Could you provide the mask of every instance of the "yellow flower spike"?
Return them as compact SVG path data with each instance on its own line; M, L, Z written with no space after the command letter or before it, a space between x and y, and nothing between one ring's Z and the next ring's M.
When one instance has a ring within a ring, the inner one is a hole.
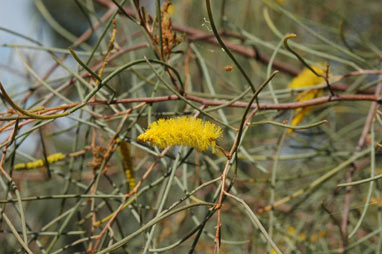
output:
M62 160L66 158L66 155L65 155L61 153L57 153L53 154L47 157L47 161L50 163L54 163L58 161Z
M19 163L14 166L14 170L21 170L26 168L26 163Z
M42 167L44 164L43 160L39 159L41 160L38 160L30 162L27 163L26 166L27 169L32 169Z
M325 79L316 75L310 70L308 68L304 68L302 72L289 83L288 86L291 89L296 89L301 88L318 85L319 84L325 82ZM322 96L323 90L321 89L312 89L314 90L309 90L299 93L296 100L300 102L316 98ZM296 126L303 120L306 114L312 110L312 107L307 107L305 108L299 108L295 110L295 115L291 121L291 125ZM311 68L316 72L321 75L325 75L325 73L320 67L314 66Z
M119 145L119 151L122 158L123 165L125 172L126 181L129 187L129 191L133 190L136 185L136 181L134 173L132 157L131 156L130 146L126 141L122 140ZM116 140L119 141L119 140L120 139Z
M31 161L33 162L21 163L17 164L14 166L14 170L31 169L40 168L38 167L43 167L45 164L44 160L40 159L41 160ZM65 155L61 153L56 153L47 157L47 160L49 164L54 163L58 161L62 160L66 158L66 155Z
M145 133L138 136L138 140L144 142L148 141L151 145L155 145L160 148L164 148L168 146L182 145L195 148L200 151L205 151L211 146L213 152L216 145L216 140L221 136L222 132L221 128L210 122L206 121L204 122L200 119L189 117L176 117L178 118L164 119L160 119L156 122L151 123Z
M325 82L325 79L316 75L310 70L308 68L304 68L302 72L291 81L288 85L289 88L294 89L307 87L316 85ZM311 68L319 74L325 76L325 71L320 68L316 66L314 66Z

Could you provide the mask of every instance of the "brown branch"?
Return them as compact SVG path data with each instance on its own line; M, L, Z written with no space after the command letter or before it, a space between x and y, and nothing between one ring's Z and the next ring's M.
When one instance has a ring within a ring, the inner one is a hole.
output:
M275 104L259 103L259 110L289 110L298 108L324 104L326 103L338 101L369 101L376 102L380 104L382 103L382 97L371 95L360 94L358 95L351 95L346 94L342 95L337 95L333 97L327 96L305 101L301 102L295 102ZM168 96L151 97L133 98L109 101L103 100L89 101L88 105L99 105L122 104L127 104L140 102L143 103L154 103L174 100L180 100L179 96L173 95ZM212 100L190 95L185 95L185 98L192 101L200 103L206 106L219 106L229 103L225 100ZM53 108L46 108L41 112L49 112L47 115L51 114L55 112L75 107L80 103L74 103ZM246 108L248 104L247 102L238 101L227 106L227 107ZM20 127L35 120L24 117L18 117L21 119L30 119L19 124ZM15 117L2 117L2 121L11 120L15 120ZM9 125L2 127L0 132L8 130L11 126ZM255 108L257 106L252 104L251 108ZM109 118L106 115L105 118Z
M266 65L269 64L270 58L262 54L258 51L251 48L240 45L229 41L223 40L225 45L232 51L245 57L254 59ZM219 46L219 43L213 35L210 35L199 30L194 28L177 25L173 25L174 30L179 31L177 32L182 32L188 35L190 41L201 40L214 45ZM272 66L277 70L287 73L293 76L297 76L300 71L292 67L281 62L276 60L274 61ZM223 32L225 33L221 33L222 36L240 38L245 40L246 38L239 35Z
M351 197L352 186L346 186L346 194L344 204L344 214L341 227L342 238L345 239L341 248L344 254L348 243L347 232L349 220L349 213L350 209ZM362 149L366 141L366 138L369 132L377 111L378 106L378 102L373 102L370 106L369 112L356 148L356 152L360 152ZM375 90L375 96L378 97L381 95L382 89L382 77L380 74L378 84ZM356 168L354 165L351 169L346 172L346 182L352 182L352 175L356 172ZM373 146L375 144L370 144Z
M346 94L342 95L338 95L333 97L329 96L326 96L310 100L300 102L296 102L275 104L259 104L259 110L271 110L275 109L279 110L284 109L293 109L323 104L330 102L339 101L374 101L380 103L382 102L382 98L374 95L349 95ZM208 99L204 99L194 96L189 95L185 98L195 101L211 106L218 106L229 102L227 101L216 101ZM234 103L229 106L233 107L246 107L248 103L239 101ZM252 105L252 108L256 107L256 105Z
M213 45L220 46L218 42L215 38L213 34L209 34L205 33L201 30L190 27L173 24L172 26L175 31L183 33L187 35L187 39L191 41L202 40ZM228 41L224 41L225 44L229 49L238 54L245 56L245 57L254 59L264 64L269 64L270 58L251 48L236 44ZM277 60L273 62L273 67L277 70L287 73L293 76L297 76L300 71L292 67L281 62ZM236 38L238 38L242 40L246 40L246 37L236 34L224 32L223 31L222 36ZM105 5L111 9L114 5L110 2L102 0L98 0L98 2ZM132 17L136 17L134 13L130 8L124 7L125 12Z
M136 45L129 47L124 48L111 55L109 59L110 62L122 55L131 51L134 51L143 48L147 47L149 45L146 43L141 43ZM75 77L70 80L66 82L55 90L59 92L63 90L75 82L78 79ZM95 65L96 66L90 68L94 71L98 70L102 67L103 61L103 60L99 62ZM43 105L49 101L54 95L55 94L50 94L39 104ZM87 72L81 73L81 77L86 77L90 74Z
M378 103L382 103L382 97L377 96L373 95L359 94L343 94L345 95L328 96L320 97L315 99L299 102L279 103L281 104L260 103L259 108L261 110L280 110L293 109L323 104L330 102L341 101L373 101ZM122 99L110 101L101 100L93 101L89 102L89 104L100 104L104 105L115 104L127 104L139 102L153 103L174 100L179 100L179 97L175 95L170 95L168 96L150 97L134 98ZM185 95L184 97L189 100L200 103L207 106L218 106L223 105L229 102L226 100L217 100L207 99L191 95ZM244 108L249 104L246 102L239 101L232 103L228 107ZM252 104L251 108L255 108L257 106Z

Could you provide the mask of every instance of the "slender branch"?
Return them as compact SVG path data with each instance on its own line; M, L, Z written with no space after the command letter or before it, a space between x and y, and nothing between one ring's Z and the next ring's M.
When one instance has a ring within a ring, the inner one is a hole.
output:
M254 85L249 77L242 67L236 59L232 54L229 49L225 44L221 38L216 28L212 12L210 0L206 0L206 3L207 11L210 23L214 34L220 45L224 50L224 51L231 59L235 64L251 88L254 93L256 93L256 90Z

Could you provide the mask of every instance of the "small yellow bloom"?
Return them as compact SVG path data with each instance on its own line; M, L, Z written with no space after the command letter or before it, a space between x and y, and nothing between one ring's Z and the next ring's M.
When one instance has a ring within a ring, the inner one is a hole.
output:
M310 242L312 243L316 243L319 239L319 234L315 233L316 234L312 234L310 238Z
M295 235L296 233L296 228L292 226L288 226L286 231L287 231L288 234Z
M297 231L296 228L292 226L288 226L286 231L287 231L288 234L298 238L301 241L305 241L306 239L306 234L302 232L298 234L297 235Z
M301 241L306 241L307 239L307 235L303 232L297 234L297 232L296 228L292 226L288 226L286 230L287 233L292 236L297 237L298 240ZM327 235L327 231L320 231L317 233L315 233L310 236L309 241L314 244L315 243L321 238L323 238Z
M47 157L48 162L50 163L54 163L58 161L62 160L66 158L66 155L65 155L61 153L55 153L57 154L53 154Z
M326 81L321 77L319 77L312 72L312 71L307 68L304 68L302 72L291 81L288 85L289 88L294 89L307 87L317 85L324 82ZM320 68L316 66L313 66L312 69L317 73L324 76L325 72Z
M152 145L156 145L160 148L164 148L168 146L181 145L195 148L201 151L205 151L211 146L213 152L216 145L216 140L221 136L222 132L221 128L210 122L206 121L204 122L200 119L189 117L176 117L178 118L164 119L160 119L156 122L151 123L145 133L141 134L138 138L138 140L144 142L148 141Z
M304 233L299 233L297 236L299 240L304 241L306 240L306 234Z
M175 8L174 4L170 4L167 8L167 13L170 18L173 14L174 14L176 9Z
M122 158L123 166L124 167L126 180L130 191L133 190L136 185L136 181L134 173L132 157L131 158L131 153L130 146L126 141L122 140L119 145L119 151ZM120 139L116 140L119 141L119 140Z
M44 161L40 159L41 160L31 161L33 162L21 163L17 164L14 166L14 170L31 169L40 168L38 167L43 167L45 163ZM54 163L61 160L65 159L66 157L64 154L60 153L56 153L47 157L48 164L49 163Z
M325 79L317 76L312 71L305 67L304 70L287 85L291 89L296 89L301 88L318 85L319 84L325 82ZM304 101L316 98L321 96L323 92L322 89L312 89L314 90L309 90L299 93L298 97L297 97L296 101ZM300 108L296 109L295 114L292 120L291 125L296 126L302 121L307 113L312 110L312 107L307 107L305 108ZM313 66L314 71L321 75L325 75L325 73L320 67Z
M314 244L315 243L321 238L325 238L327 234L327 231L319 231L318 233L312 234L310 238L310 242Z

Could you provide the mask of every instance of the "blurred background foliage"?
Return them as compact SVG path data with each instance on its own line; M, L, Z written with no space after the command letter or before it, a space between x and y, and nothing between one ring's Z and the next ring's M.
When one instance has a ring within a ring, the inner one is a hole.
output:
M29 112L44 115L71 112L66 116L51 120L26 115L15 108L2 93L0 132L2 153L0 187L1 228L0 233L1 253L150 253L316 253L380 253L382 244L381 181L376 179L349 187L336 185L382 175L380 148L382 119L379 106L382 86L381 79L382 35L379 30L382 20L380 0L355 1L241 0L211 0L214 22L228 49L238 61L237 66L217 41L206 6L207 0L138 1L80 0L4 1L0 16L0 82L13 102ZM187 146L162 150L137 141L137 137L156 119L195 114L220 126L225 134L217 142L226 152L200 152ZM294 90L287 86L303 69L318 63L328 66L329 89L326 83ZM260 111L252 111L257 103L252 104L250 124L244 126L240 147L227 157L237 138L239 126L245 117L245 107L254 95L243 72L257 89L275 70L280 71L258 96ZM294 116L300 93L320 88L323 101L314 104L299 125L311 128L299 129L289 125ZM227 195L221 206L211 206L219 202L224 172L229 192L247 204L248 208ZM292 32L298 36L288 41L290 47L305 60L305 64L285 47L285 36ZM119 213L110 228L106 226L115 210ZM216 238L218 217L221 221L220 237ZM259 219L267 233L261 231L255 217ZM155 6L161 1L161 13ZM158 14L162 17L160 30ZM180 207L184 207L170 217Z

